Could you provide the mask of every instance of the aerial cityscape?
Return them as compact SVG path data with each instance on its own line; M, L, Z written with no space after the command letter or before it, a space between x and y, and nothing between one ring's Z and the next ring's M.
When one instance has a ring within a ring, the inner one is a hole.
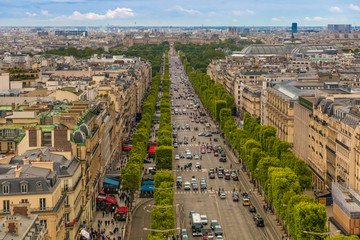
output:
M249 2L201 0L177 2L173 1L57 0L1 0L0 8L0 240L76 240L89 239L112 240L205 240L360 240L360 3L353 1L264 1Z

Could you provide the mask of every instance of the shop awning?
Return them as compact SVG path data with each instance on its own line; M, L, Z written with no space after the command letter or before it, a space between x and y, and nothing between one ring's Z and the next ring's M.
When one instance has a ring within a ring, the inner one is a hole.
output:
M150 146L149 151L149 153L155 154L155 150L156 146Z
M114 198L109 195L106 197L107 204L108 203L113 204L117 204L115 203L117 202L115 198Z
M123 213L127 213L127 207L118 207L116 211L116 214Z
M118 188L120 183L119 184L119 180L113 179L115 178L105 177L105 179L103 183L104 185L104 187L113 187Z
M149 180L144 182L143 183L142 185L154 185L154 181Z
M140 190L143 191L154 191L154 185L144 185L143 187L142 185Z

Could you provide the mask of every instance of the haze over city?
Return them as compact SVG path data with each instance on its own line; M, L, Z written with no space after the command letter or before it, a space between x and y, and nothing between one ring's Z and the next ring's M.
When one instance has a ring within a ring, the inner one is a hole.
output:
M276 0L238 1L234 0L220 1L213 0L177 1L155 0L151 1L145 0L123 1L107 0L103 1L99 0L4 0L0 2L0 26L100 26L104 25L127 26L227 26L237 25L242 26L285 26L292 22L297 22L302 26L323 26L329 23L347 23L358 26L360 17L360 2L352 0L320 0L314 1L308 0L300 1Z

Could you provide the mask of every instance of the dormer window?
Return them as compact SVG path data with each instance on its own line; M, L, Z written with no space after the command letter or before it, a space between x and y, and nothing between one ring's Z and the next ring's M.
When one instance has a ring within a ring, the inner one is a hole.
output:
M28 183L26 182L21 182L21 193L27 193L28 191Z
M9 194L10 192L10 187L9 183L4 183L2 187L3 187L3 194Z

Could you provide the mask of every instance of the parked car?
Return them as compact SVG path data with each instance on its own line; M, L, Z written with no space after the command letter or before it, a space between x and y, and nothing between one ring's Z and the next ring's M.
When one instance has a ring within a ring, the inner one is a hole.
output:
M201 169L201 165L200 162L196 162L196 163L195 167L199 169Z
M219 159L219 162L226 162L226 158L222 157Z
M192 167L192 163L187 163L184 165L184 169L191 168Z
M184 185L184 190L190 190L191 189L190 185L191 187L190 182L185 182Z
M175 155L175 160L179 160L180 158L178 154Z
M226 199L226 195L227 194L224 193L220 194L220 199Z

